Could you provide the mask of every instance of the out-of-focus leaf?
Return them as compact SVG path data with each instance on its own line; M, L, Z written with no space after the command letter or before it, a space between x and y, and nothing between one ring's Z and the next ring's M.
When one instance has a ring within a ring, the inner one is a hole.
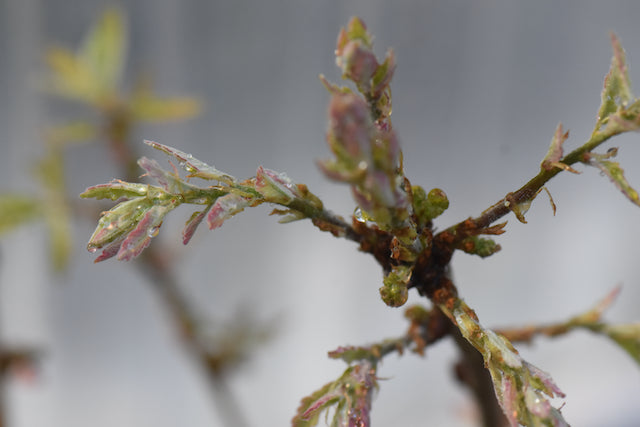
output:
M324 87L328 90L330 94L349 94L354 92L348 87L336 85L336 84L329 82L323 74L319 74L319 78Z
M378 66L372 78L372 96L375 98L379 98L384 90L388 88L394 74L396 66L395 56L393 50L390 49L387 54L384 62Z
M598 114L598 119L595 130L598 131L606 121L609 116L617 112L620 107L626 106L629 101L633 99L633 95L631 91L631 83L628 74L628 70L624 51L618 38L612 32L611 37L611 42L613 51L613 55L610 69L605 78L603 90L601 96L601 105Z
M8 232L18 227L41 217L43 213L42 205L42 201L33 197L27 196L20 194L0 194L0 234Z
M59 47L50 47L46 53L46 61L50 69L51 73L46 82L45 88L59 96L89 104L95 105L99 96L94 77L88 66L78 60L74 53L66 49Z
M123 15L119 9L112 7L106 10L85 38L83 46L78 55L78 60L85 64L90 71L97 87L101 94L110 93L116 91L122 75L126 53L126 43L127 33Z
M46 130L46 139L55 146L66 145L70 143L83 142L95 138L98 132L94 125L86 121L76 121L61 125L57 125Z
M200 113L202 106L200 101L191 97L184 97L162 98L156 96L151 92L139 90L135 92L130 103L130 109L134 118L141 121L162 122L173 120L182 120L191 118L196 116Z
M637 191L630 186L624 175L624 171L617 162L606 160L617 155L617 148L612 148L605 154L588 153L585 155L590 165L594 166L601 170L627 198L635 204L640 206L640 197Z
M317 425L321 412L338 401L341 397L340 391L336 389L335 382L330 382L303 399L292 422L292 427L309 427Z
M547 153L541 164L541 168L548 171L552 170L555 167L574 173L580 173L568 165L561 162L560 161L563 155L563 144L568 139L569 131L563 132L562 124L558 124Z
M49 237L49 249L54 269L61 271L67 266L72 250L72 237L71 214L67 205L64 199L54 199L49 202L45 208L45 212L44 216L48 227Z
M365 23L358 17L352 17L349 22L347 26L346 33L347 39L351 41L356 40L360 40L365 43L368 47L372 47L372 41L373 37L371 35L367 30Z
M43 198L42 209L43 216L48 227L51 259L56 270L62 270L67 265L72 249L71 209L68 205L64 171L65 167L62 152L58 147L51 146L47 154L37 165L36 174L42 183L45 193Z
M606 335L617 343L622 348L640 365L640 323L631 323L633 324L613 325L605 325L600 332Z

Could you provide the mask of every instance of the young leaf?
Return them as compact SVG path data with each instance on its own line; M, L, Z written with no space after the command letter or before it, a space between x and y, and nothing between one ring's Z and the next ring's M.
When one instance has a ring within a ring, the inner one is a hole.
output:
M292 421L292 427L309 427L317 425L321 413L330 406L336 403L341 397L341 393L335 386L335 382L330 382L314 392L310 395L302 399L295 416Z
M596 167L601 170L628 199L636 205L640 206L640 197L637 191L633 188L630 185L624 176L624 171L620 166L618 162L614 162L606 159L613 157L617 154L617 148L611 148L606 154L586 153L585 157L589 164Z
M633 324L613 325L605 325L600 332L606 335L617 343L622 348L640 365L640 323L631 323Z
M88 188L82 193L80 195L81 198L94 198L98 200L103 199L117 200L121 198L129 199L146 196L149 188L147 184L130 183L119 180L114 180L109 183L96 185Z
M140 220L153 205L153 201L145 197L139 197L127 201L121 202L112 209L103 213L99 221L96 229L90 239L87 247L90 252L94 252L99 249L119 240L127 235L130 231L134 229Z
M558 409L552 407L547 397L551 398L555 396L564 397L564 395L547 374L523 360L515 349L505 337L481 326L474 312L463 300L453 295L447 295L443 301L437 301L438 306L456 325L464 338L472 344L483 356L485 364L491 375L498 401L512 427L517 427L521 424L528 426L553 426L560 427L568 426Z
M163 152L168 155L177 159L182 168L189 173L188 177L195 177L207 180L215 180L230 185L236 184L235 178L214 168L203 162L195 158L190 154L185 153L179 150L153 141L145 140L145 144Z
M128 233L127 237L123 240L117 255L118 260L123 260L128 261L138 256L150 243L152 238L156 236L166 214L174 208L169 204L163 205L152 205L144 214L133 230Z
M183 244L187 245L193 236L197 228L213 205L214 204L209 204L205 210L193 213L191 217L186 223L182 233L183 237Z
M619 107L625 107L629 101L633 99L633 95L631 91L631 83L629 78L625 55L624 51L618 38L612 32L611 37L611 42L613 50L613 55L609 72L605 77L604 86L601 96L601 105L598 114L598 119L595 131L598 131L607 120L608 117L617 111Z
M292 427L309 427L317 425L322 412L335 405L335 413L331 425L336 426L370 427L370 416L372 396L377 387L376 366L367 360L361 360L360 362L346 369L341 377L336 380L325 385L308 397L303 398L295 416L292 421Z
M260 166L257 171L256 176L255 189L262 195L266 202L283 205L287 205L297 198L303 197L296 186L286 174L273 171Z
M560 162L563 155L563 143L568 139L569 131L563 132L562 124L558 124L548 151L541 164L541 168L548 171L552 170L555 167L575 173L579 173L569 166Z
M211 230L218 228L222 225L224 221L241 212L247 207L252 206L253 201L252 200L234 193L230 193L217 199L209 211L207 218L208 225Z

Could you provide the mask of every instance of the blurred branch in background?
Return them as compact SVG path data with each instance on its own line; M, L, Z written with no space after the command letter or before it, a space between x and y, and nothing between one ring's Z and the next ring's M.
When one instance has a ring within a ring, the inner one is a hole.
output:
M45 222L49 236L49 255L53 269L60 272L64 270L73 252L71 241L74 220L88 210L75 207L76 195L68 195L65 184L65 151L74 145L95 141L107 145L121 176L131 181L139 179L138 155L133 147L135 129L141 123L183 120L196 116L202 107L199 100L189 97L161 97L155 93L149 79L141 79L130 94L122 90L128 40L126 22L119 9L109 7L89 31L79 49L74 51L58 46L49 48L46 55L48 71L44 79L44 90L56 98L80 104L98 116L100 122L90 119L76 118L45 131L44 154L33 170L40 190L36 195L4 191L0 196L0 233L6 233L18 227L40 222ZM160 297L189 356L201 369L211 386L212 399L225 426L244 426L248 423L227 384L227 376L253 353L270 335L273 324L254 320L247 311L228 321L202 322L207 317L196 313L175 274L170 257L162 246L156 245L148 250L135 264ZM0 382L15 368L33 365L35 352L28 349L3 349L0 345ZM102 208L96 203L90 217ZM225 333L212 335L211 330L219 330ZM4 412L0 405L0 427Z

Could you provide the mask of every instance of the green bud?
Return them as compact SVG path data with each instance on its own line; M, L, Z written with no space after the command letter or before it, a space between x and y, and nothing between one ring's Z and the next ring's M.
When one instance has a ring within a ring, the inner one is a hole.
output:
M383 280L384 286L379 289L382 300L389 306L394 307L399 307L405 304L408 298L408 284L411 277L411 268L404 266L396 266Z

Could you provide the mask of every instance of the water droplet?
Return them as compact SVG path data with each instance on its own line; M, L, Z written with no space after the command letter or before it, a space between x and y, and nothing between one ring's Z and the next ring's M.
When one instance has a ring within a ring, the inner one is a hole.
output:
M158 235L160 227L161 226L158 226L148 229L147 233L148 237L152 238Z
M365 223L366 221L366 220L365 216L360 207L357 207L355 210L353 215L355 219L359 222Z
M90 253L94 253L97 252L98 248L93 246L90 246L87 248Z

